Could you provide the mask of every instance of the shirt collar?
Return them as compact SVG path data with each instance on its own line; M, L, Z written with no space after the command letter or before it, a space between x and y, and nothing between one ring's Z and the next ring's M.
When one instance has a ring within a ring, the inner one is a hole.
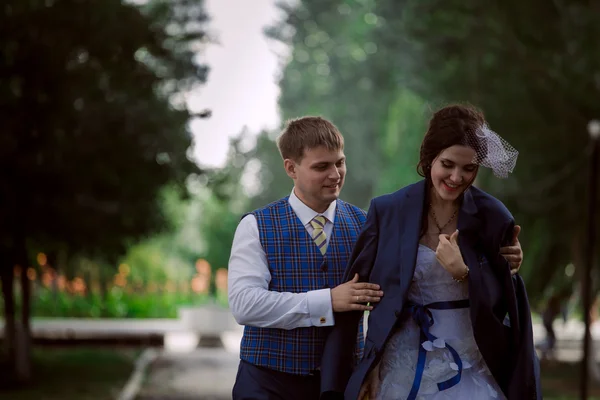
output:
M288 200L290 205L304 226L309 224L315 216L319 215L323 215L329 221L334 224L337 201L333 201L325 211L321 214L313 210L308 206L301 201L295 194L293 189Z

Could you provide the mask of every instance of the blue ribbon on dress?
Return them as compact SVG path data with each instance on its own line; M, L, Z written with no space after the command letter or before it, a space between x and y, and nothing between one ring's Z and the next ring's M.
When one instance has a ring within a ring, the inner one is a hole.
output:
M445 310L465 308L469 308L469 299L464 300L448 301L431 303L427 305L422 305L411 303L407 305L414 320L420 328L420 343L416 371L412 387L407 400L415 400L419 390L425 366L427 351L423 346L423 343L428 340L433 343L437 338L429 332L430 327L435 323L430 309L441 310ZM446 343L445 346L450 352L458 368L457 374L453 377L443 382L437 383L438 389L441 391L451 388L460 382L462 371L462 361L455 349Z

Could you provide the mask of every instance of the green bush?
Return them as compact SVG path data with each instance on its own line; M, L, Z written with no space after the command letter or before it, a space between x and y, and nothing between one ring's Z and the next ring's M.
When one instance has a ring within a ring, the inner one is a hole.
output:
M105 299L98 293L92 293L85 295L72 294L65 291L54 290L43 287L35 288L31 301L31 312L33 317L78 318L176 318L179 306L200 305L210 303L215 303L227 307L227 293L217 292L216 297L212 297L207 294L161 291L152 292L145 290L134 291L130 289L113 286L107 291ZM17 313L20 308L20 302L17 302ZM0 315L3 315L3 307L0 307ZM21 296L16 296L18 300Z

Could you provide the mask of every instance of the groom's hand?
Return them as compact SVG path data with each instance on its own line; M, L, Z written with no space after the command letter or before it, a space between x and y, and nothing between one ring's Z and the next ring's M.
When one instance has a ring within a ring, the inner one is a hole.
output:
M511 244L507 246L500 248L500 254L508 261L512 275L517 274L521 266L523 259L523 254L520 242L519 242L518 238L521 228L519 225L515 225L513 232L513 236Z
M379 302L383 294L379 285L365 282L358 282L359 275L355 274L354 278L350 281L340 285L331 290L332 307L334 312L356 311L373 310L372 306L365 304L370 303Z

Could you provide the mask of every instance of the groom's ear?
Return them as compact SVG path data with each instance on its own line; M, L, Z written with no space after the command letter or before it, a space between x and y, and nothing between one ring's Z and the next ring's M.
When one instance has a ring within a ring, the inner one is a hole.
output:
M297 167L296 163L293 160L289 159L284 159L284 168L288 176L293 179L296 179L297 175L296 169Z

